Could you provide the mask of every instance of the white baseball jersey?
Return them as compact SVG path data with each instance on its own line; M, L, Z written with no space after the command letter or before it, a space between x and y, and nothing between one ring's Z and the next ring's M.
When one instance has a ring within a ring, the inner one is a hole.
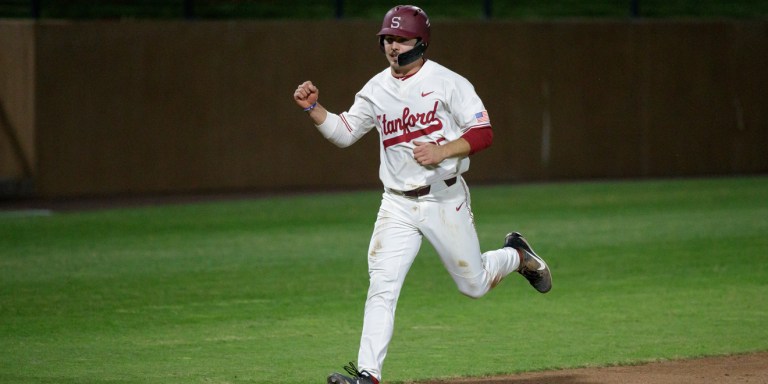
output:
M417 73L402 79L393 76L389 67L376 75L358 92L350 109L338 115L329 113L327 120L317 127L325 137L340 147L345 147L355 142L375 126L380 134L380 178L385 187L397 190L411 190L459 175L468 170L470 161L468 157L447 159L435 166L426 167L419 164L413 157L414 141L432 142L437 144L458 139L470 129L490 127L490 120L481 100L468 80L436 62L428 60Z
M417 73L402 79L394 78L389 67L374 76L358 93L350 110L337 115L329 112L325 121L317 127L326 138L340 147L350 146L375 126L380 136L380 178L387 189L382 195L382 202L368 249L368 257L370 284L365 307L364 321L358 358L359 366L380 379L382 368L394 327L394 315L398 297L405 278L425 238L431 243L460 291L471 297L481 297L504 277L518 268L520 259L514 249L504 248L481 253L470 205L469 190L460 175L469 169L469 157L449 158L434 166L422 166L414 158L415 141L440 144L458 139L471 129L490 128L490 121L482 102L467 79L433 61L426 61ZM431 188L429 194L416 198L406 197L388 190L408 191L424 186L442 184L442 188ZM456 183L437 183L458 176Z

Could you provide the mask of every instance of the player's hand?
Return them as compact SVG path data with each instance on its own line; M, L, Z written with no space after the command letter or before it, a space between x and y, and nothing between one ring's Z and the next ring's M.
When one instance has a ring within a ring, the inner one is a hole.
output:
M294 92L293 97L296 103L303 109L307 108L313 104L317 102L319 94L318 88L310 81L305 81L304 83L300 84Z
M443 161L446 157L442 147L430 142L424 142L414 141L415 146L413 152L414 158L419 164L423 166L436 165Z

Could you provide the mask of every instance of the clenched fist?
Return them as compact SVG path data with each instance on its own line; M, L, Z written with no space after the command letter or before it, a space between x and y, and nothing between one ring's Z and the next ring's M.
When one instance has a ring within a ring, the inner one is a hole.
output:
M317 102L319 94L318 88L310 81L306 81L299 85L295 91L293 96L295 101L298 105L304 109L308 108Z

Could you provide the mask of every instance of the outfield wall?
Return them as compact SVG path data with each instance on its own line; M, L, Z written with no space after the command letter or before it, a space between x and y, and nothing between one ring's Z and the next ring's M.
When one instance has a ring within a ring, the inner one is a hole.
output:
M243 190L266 191L378 187L378 139L373 132L351 148L340 150L323 139L292 100L292 92L302 80L311 79L320 87L321 102L332 111L344 111L365 82L386 65L376 45L377 22L367 21L0 21L0 101L21 144L39 197ZM467 76L483 98L495 130L494 147L474 157L468 180L479 183L574 179L722 175L768 172L768 21L664 21L454 22L435 20L429 57ZM0 132L0 180L24 177L24 169L4 130Z
M34 121L34 30L27 22L0 21L0 186L5 180L10 181L32 179L36 169L36 155L34 137L35 126ZM0 188L0 194L4 190Z

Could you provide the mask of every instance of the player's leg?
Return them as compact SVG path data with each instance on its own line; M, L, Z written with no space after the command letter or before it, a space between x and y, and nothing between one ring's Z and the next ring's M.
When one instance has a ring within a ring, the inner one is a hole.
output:
M392 335L397 302L405 278L421 245L421 234L413 224L414 216L413 203L400 197L385 194L375 225L368 252L370 283L365 308L364 321L358 358L358 365L380 379L382 367Z
M474 224L469 193L464 183L461 179L459 183L434 195L434 201L429 205L432 212L425 216L429 219L421 227L422 232L439 254L445 267L463 294L476 298L484 295L510 273L516 271L520 264L520 260L517 251L511 248L502 248L482 253Z

